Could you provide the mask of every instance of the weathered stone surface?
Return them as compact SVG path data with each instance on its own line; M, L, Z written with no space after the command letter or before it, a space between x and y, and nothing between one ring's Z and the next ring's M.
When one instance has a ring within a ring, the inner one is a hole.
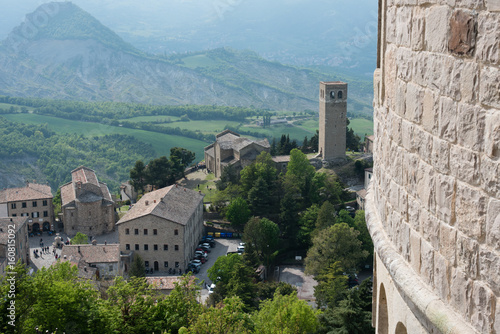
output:
M417 197L420 201L423 206L428 209L431 213L435 213L435 207L436 203L435 196L435 173L433 168L429 165L421 162L417 171Z
M459 312L465 319L469 320L471 311L472 286L472 282L467 276L466 272L461 268L454 269L452 274L450 290L451 290L451 297L452 303Z
M456 216L456 225L458 229L470 238L483 242L485 238L485 228L488 199L484 194L476 189L461 183L457 183L456 192L456 204L455 208Z
M413 230L420 232L420 204L414 197L410 196L408 196L408 221Z
M436 178L436 216L443 221L448 224L453 224L455 221L455 177L447 176L442 174L438 174Z
M423 281L430 286L433 284L434 276L434 250L430 244L424 240L421 240L421 271L420 271Z
M436 138L438 137L433 137L432 155L431 162L432 165L438 172L448 174L449 170L450 144L446 141Z
M460 104L458 106L458 120L457 124L458 138L458 144L473 151L480 151L483 146L483 142L485 125L485 113L482 108L466 104Z
M465 61L461 67L460 78L460 94L463 102L468 103L476 102L479 95L479 66L475 62Z
M396 100L396 104L395 102L396 107L395 114L399 116L404 117L404 116L406 112L406 84L403 80L399 79L397 81L397 94L395 98Z
M500 252L500 200L496 199L491 199L488 205L488 208L486 222L486 238L487 244L491 245L494 249Z
M433 140L433 136L421 128L416 126L413 131L413 141L414 149L420 157L424 162L430 165L432 158Z
M439 105L439 134L441 138L450 142L450 143L454 143L456 140L457 118L457 107L455 102L451 98L445 97L441 97Z
M491 333L493 328L494 320L494 315L496 304L496 299L494 295L487 285L481 282L476 281L473 285L472 300L472 313L471 320L474 327L482 333Z
M480 102L488 106L496 108L500 108L500 72L499 68L483 66L481 73L480 88Z
M479 272L479 245L476 241L469 238L461 233L457 233L457 262L458 266L463 268L467 274L467 276L473 279L477 279Z
M413 123L403 119L401 123L402 128L402 132L405 134L402 138L402 143L404 148L410 152L414 151L413 138L413 127L414 127Z
M439 250L439 244L440 238L439 240L440 225L439 221L436 219L434 215L430 214L427 210L423 209L420 214L420 228L422 235L426 241L430 243L435 250Z
M477 57L484 62L499 63L500 61L500 36L497 31L500 31L500 13L481 13L478 18L478 26Z
M428 89L424 89L424 95L422 103L422 125L425 130L434 135L438 134L437 133L439 116L438 109L438 101L437 97L432 90Z
M494 158L500 158L500 113L496 112L488 112L486 115L486 122L485 120L486 125L485 146L485 152L489 157Z
M495 196L496 198L500 198L500 182L498 182L498 175L500 175L500 162L492 160L487 157L483 156L481 162L481 185L485 192L492 196Z
M471 12L462 10L457 10L452 13L450 20L450 35L448 47L450 51L459 55L466 55L471 56L475 49L477 32L476 17Z
M442 222L441 221L440 228L440 247L439 251L449 262L452 266L456 266L456 257L457 233L456 229Z
M482 247L480 251L480 267L481 280L488 283L491 288L495 291L500 291L500 257L494 252L484 247Z
M412 11L412 7L405 6L397 7L396 14L396 43L401 46L410 47L411 45L411 25Z
M398 79L401 79L405 81L410 81L412 74L412 61L413 55L411 50L403 47L399 47L396 53L397 71L397 75Z
M439 297L445 302L449 300L450 294L450 272L449 265L447 259L440 254L436 252L434 255L434 287L437 292Z
M430 51L441 52L445 52L447 48L448 40L448 24L451 13L448 6L433 6L427 9L425 24L425 39L426 49Z
M479 170L480 162L479 155L474 152L460 147L455 145L451 145L450 152L450 173L454 176L461 180L470 184L477 185L479 184L480 178Z
M412 50L419 51L423 50L424 46L424 38L425 16L425 10L420 7L414 7L413 12L413 17L411 31L411 46Z
M476 9L480 8L484 6L484 1L482 0L456 0L456 4L454 4L458 7L463 7L467 8Z
M500 11L500 0L485 0L487 9L491 11Z
M421 237L419 233L412 229L410 231L410 262L411 266L416 273L419 274L420 272L421 258L420 253L421 255L420 247L421 249L420 243L421 245Z
M392 6L388 5L386 13L387 28L386 33L386 39L388 43L396 43L396 12L397 8Z
M419 124L422 116L422 101L424 97L424 90L419 86L412 83L408 83L407 86L405 117L409 121Z

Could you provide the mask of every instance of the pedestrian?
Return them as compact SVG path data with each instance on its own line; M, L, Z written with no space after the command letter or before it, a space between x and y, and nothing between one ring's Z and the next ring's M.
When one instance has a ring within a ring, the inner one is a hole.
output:
M107 245L107 241L105 239L105 245Z

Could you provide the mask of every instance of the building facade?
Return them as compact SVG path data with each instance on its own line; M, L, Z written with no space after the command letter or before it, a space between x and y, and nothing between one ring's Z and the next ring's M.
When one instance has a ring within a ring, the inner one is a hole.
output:
M3 276L8 271L8 265L15 265L19 261L24 264L28 265L30 262L30 258L28 236L28 217L11 217L9 218L0 218L0 276Z
M265 139L260 141L255 141L242 137L238 134L229 130L225 130L217 135L214 143L206 147L204 152L206 166L208 170L214 173L215 177L220 177L224 168L230 165L234 167L235 169L240 170L254 162L257 156L263 151L269 152L270 148L269 142Z
M46 231L53 230L54 214L52 199L53 199L50 186L27 182L25 187L4 189L3 191L0 191L0 217L28 217L27 227L29 232L35 233L39 231Z
M112 279L117 276L122 276L124 268L120 256L119 244L85 244L83 245L65 245L62 249L60 257L60 261L68 261L77 266L79 270L79 275L84 278L88 277L98 279Z
M347 83L341 82L320 82L319 109L319 157L326 161L334 161L339 159L343 160L345 158L346 146L347 106Z
M172 185L146 194L117 222L120 244L120 250L122 254L132 257L133 253L137 253L145 262L146 268L156 271L165 272L172 268L183 271L187 268L189 261L193 258L195 249L202 237L204 228L203 221L203 194L176 185Z
M375 246L373 305L373 323L378 333L500 333L500 45L500 2L492 0L478 1L434 1L380 0L378 57L374 80L374 168L365 206L367 224Z
M115 218L114 203L108 188L106 184L98 181L97 177L94 171L88 168L82 166L72 171L72 181L66 184L61 187L61 205L63 216L64 230L67 235L74 235L78 232L94 236L109 232L113 230L115 223Z

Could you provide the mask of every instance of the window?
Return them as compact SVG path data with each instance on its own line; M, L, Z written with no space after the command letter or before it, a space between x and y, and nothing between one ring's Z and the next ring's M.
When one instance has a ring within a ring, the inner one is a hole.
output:
M168 267L168 261L164 261L164 267Z
M47 206L48 205L48 201L47 200L43 200L42 204L43 206Z
M166 244L165 243L163 247L164 251L168 251L168 245Z
M145 261L145 267L149 267L149 261Z
M16 209L16 203L11 203L11 209Z
M27 207L27 203L26 202L22 202L22 208L26 208Z
M343 95L342 91L339 91L338 94L338 98L341 99L342 99Z
M153 229L153 235L157 235L157 229Z
M32 212L32 218L38 218L39 216L39 212Z
M177 245L174 246L175 251L178 251L179 250L179 246Z
M130 234L130 230L128 229L129 228L125 229L125 234L128 235Z
M158 246L156 243L154 246L154 251L157 251L158 250Z
M32 204L33 207L37 207L37 202L35 201L33 201Z
M178 229L175 229L174 231L174 235L178 235Z
M43 217L48 217L48 211L44 211L43 213Z
M126 250L130 250L130 244L126 244Z
M139 230L137 229L135 229L134 232L135 235L138 235L139 234Z
M12 217L16 217L18 215L16 214L12 214Z
M135 244L135 250L138 251L139 249L139 244Z
M175 262L175 267L178 268L179 266L179 262Z
M113 271L113 267L111 264L109 267L109 271Z
M333 99L335 99L335 91L331 91L330 93L330 97Z
M144 235L147 235L148 233L148 229L144 229Z
M144 244L144 251L148 251L148 244Z

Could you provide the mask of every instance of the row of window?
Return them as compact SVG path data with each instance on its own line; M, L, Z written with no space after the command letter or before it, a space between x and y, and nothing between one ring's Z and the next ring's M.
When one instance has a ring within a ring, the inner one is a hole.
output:
M128 228L125 229L125 234L128 235L130 234L130 229ZM134 229L134 235L139 235L139 229ZM143 229L143 235L148 235L148 229ZM157 235L157 229L153 229L153 235ZM174 235L178 235L178 229L175 229L174 231Z
M32 211L31 216L33 218L38 218L40 217L39 212L33 212ZM21 213L20 217L25 217L23 216L29 217L30 215L29 213ZM48 217L48 211L43 211L43 217ZM18 215L16 214L12 214L12 217L16 217Z
M143 250L146 251L150 250L149 249L149 245L148 244L144 244L143 246ZM164 244L163 246L163 250L166 251L168 251L168 244ZM135 244L135 250L139 252L140 248L139 244ZM155 244L153 246L154 251L158 251L158 246L159 245ZM174 245L174 249L175 251L179 251L179 245ZM126 244L126 250L130 250L130 244Z
M27 208L27 202L22 202L21 204L21 208ZM48 200L43 200L42 202L42 206L47 206L48 204ZM32 201L32 207L36 207L38 206L38 202L36 201ZM17 207L16 203L11 203L11 209L16 209Z
M149 267L149 261L145 261L145 267ZM168 261L164 261L164 267L168 267ZM175 267L178 268L179 266L179 262L175 262ZM158 265L156 260L155 263L156 267Z

